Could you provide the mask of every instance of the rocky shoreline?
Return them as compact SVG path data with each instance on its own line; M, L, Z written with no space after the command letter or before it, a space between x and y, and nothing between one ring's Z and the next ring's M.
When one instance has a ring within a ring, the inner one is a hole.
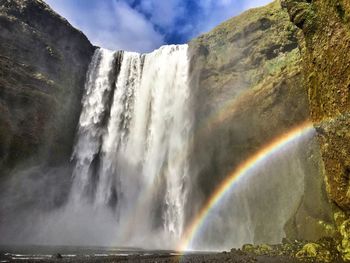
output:
M163 254L141 255L120 256L116 255L96 256L61 256L61 254L53 255L52 257L42 258L37 258L33 257L29 258L11 258L11 256L2 254L0 262L24 262L28 263L35 262L55 263L57 262L68 263L75 262L79 263L112 262L163 262L161 263L170 262L210 262L243 262L248 263L259 262L263 263L268 262L300 262L299 260L286 256L280 255L276 256L272 255L256 255L244 252L241 250L233 250L230 252L215 253L203 254L204 253L196 254L181 255L179 254Z
M140 249L128 250L109 248L99 248L45 247L27 248L23 247L11 248L0 248L0 262L25 262L29 263L33 262L54 263L58 262L67 263L73 263L118 262L173 262L186 262L190 263L205 262L234 262L251 263L255 262L259 263L276 262L313 262L328 263L332 262L337 263L346 262L343 254L339 253L339 242L331 238L324 238L316 242L309 242L297 240L292 241L285 239L281 244L273 245L262 244L256 245L246 244L240 249L231 249L231 251L215 252L190 252L185 254L173 251L149 251Z

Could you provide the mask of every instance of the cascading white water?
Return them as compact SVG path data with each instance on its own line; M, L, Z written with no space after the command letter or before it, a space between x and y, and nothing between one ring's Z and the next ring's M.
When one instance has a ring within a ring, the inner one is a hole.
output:
M128 52L113 52L102 49L97 50L90 66L76 144L73 155L76 165L74 172L74 180L70 201L79 205L80 200L87 200L95 207L111 207L115 212L119 227L118 240L123 243L132 242L133 236L147 235L153 232L161 233L171 246L180 238L184 227L186 198L189 187L189 173L188 156L192 125L192 114L189 108L190 102L190 91L188 83L188 71L187 45L165 46L149 54L144 55Z
M85 86L85 94L83 100L83 105L79 123L78 138L74 151L73 156L76 161L76 166L73 175L75 179L73 187L72 196L75 199L80 199L90 184L91 177L95 175L92 174L91 167L92 163L99 153L101 137L103 133L103 122L106 112L106 104L111 93L113 84L110 75L115 63L115 53L111 51L101 49L96 51L91 62Z

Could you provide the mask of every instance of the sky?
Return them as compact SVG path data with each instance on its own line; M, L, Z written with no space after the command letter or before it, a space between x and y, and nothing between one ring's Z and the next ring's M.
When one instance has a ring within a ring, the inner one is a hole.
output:
M272 1L270 0L45 0L55 11L64 17L75 27L82 31L90 40L95 45L113 50L122 50L140 52L149 52L165 44L182 44L199 35L209 31L216 26L228 19L250 8L264 5Z

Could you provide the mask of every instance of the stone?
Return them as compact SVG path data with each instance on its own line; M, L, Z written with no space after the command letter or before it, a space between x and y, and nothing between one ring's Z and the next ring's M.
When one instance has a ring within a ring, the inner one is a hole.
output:
M309 243L305 245L304 245L302 249L296 253L296 257L300 259L314 258L315 259L320 262L331 262L332 260L331 253L320 245L315 243Z
M6 176L13 168L26 167L41 164L59 165L68 163L71 153L75 131L80 112L80 103L84 86L86 72L95 48L81 32L74 28L63 18L58 15L46 4L42 1L36 0L0 0L0 134L0 176Z
M350 261L350 219L347 219L341 223L339 227L339 231L341 235L341 242L337 247L339 252L341 253L342 257L345 261Z
M63 256L59 253L58 253L54 255L54 258L59 259L63 259Z

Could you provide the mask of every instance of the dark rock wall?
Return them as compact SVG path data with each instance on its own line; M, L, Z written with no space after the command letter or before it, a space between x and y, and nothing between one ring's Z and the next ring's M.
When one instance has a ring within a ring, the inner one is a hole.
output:
M350 125L349 111L350 107L350 2L345 0L333 1L329 0L319 1L306 1L284 0L282 5L287 8L292 21L298 25L303 31L303 38L299 40L302 48L302 66L305 73L304 85L307 89L312 120L317 128L318 137L326 170L327 191L332 201L344 211L349 212L350 208L350 135L349 131Z
M81 96L84 88L85 76L94 48L86 37L79 31L74 28L64 19L56 14L42 0L0 0L0 175L4 175L10 170L21 165L32 165L46 162L51 165L60 165L68 161L71 153L76 125L79 117Z
M297 39L300 32L289 20L287 12L282 10L278 1L265 7L251 10L222 24L209 33L190 42L191 70L191 84L196 93L195 99L196 111L196 136L193 156L200 190L202 188L205 196L209 196L213 190L237 165L270 141L295 126L309 119L308 103L300 65L300 55ZM330 209L324 189L323 175L323 166L317 143L312 139L305 148L300 151L300 159L304 160L303 165L306 172L305 185L305 194L299 208L286 226L287 235L291 238L315 239L327 234L320 222L332 223ZM263 229L256 229L256 242L260 242L269 236Z

